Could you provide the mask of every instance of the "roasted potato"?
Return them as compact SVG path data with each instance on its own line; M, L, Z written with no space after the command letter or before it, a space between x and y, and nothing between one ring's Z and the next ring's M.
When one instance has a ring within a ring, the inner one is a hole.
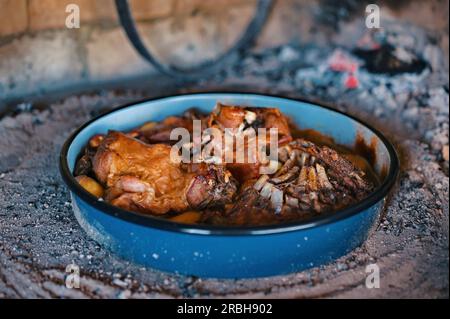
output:
M91 178L85 175L81 175L76 177L76 179L81 186L90 193L98 198L102 197L104 193L104 189L103 188L98 182Z

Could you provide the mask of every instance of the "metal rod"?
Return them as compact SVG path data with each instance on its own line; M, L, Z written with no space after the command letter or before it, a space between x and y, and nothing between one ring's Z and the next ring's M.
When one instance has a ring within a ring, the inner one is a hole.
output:
M246 49L252 45L254 40L260 32L261 28L265 23L272 7L272 0L259 0L257 6L254 16L243 34L237 42L227 51L214 60L210 60L203 63L192 68L181 68L168 64L161 63L147 48L141 38L137 30L135 22L129 6L128 0L115 0L118 14L121 24L125 31L130 41L139 54L160 72L167 75L183 80L193 80L207 76L212 74L223 68L227 61L231 61L236 54Z

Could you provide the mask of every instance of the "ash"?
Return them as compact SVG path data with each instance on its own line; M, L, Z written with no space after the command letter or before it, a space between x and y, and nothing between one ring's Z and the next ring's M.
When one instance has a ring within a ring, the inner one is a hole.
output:
M247 280L211 280L164 273L122 260L87 237L74 218L67 189L60 178L57 165L61 145L74 129L103 110L156 94L145 90L125 91L103 91L93 95L70 96L61 102L37 109L32 102L17 105L15 113L0 119L0 237L0 298L32 297L95 298L252 297L374 297L448 297L449 237L448 173L449 159L448 133L449 113L448 62L439 47L423 31L394 25L388 31L364 34L356 42L343 46L309 44L284 46L275 49L249 52L220 74L176 91L172 86L158 90L157 95L162 94L222 89L282 94L327 103L338 109L363 119L385 133L395 144L401 156L401 174L396 187L390 195L381 222L365 244L331 264L284 276ZM81 268L81 289L66 289L64 283L66 266L73 262ZM380 290L365 288L366 266L376 262L382 273Z

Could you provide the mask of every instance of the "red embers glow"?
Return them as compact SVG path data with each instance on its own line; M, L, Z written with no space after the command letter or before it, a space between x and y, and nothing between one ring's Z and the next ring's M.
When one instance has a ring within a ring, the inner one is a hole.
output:
M345 84L346 88L351 89L356 89L359 85L359 81L355 75L351 73L349 73L345 81Z
M340 72L347 73L347 76L344 82L345 87L349 89L356 89L359 85L359 81L356 76L359 67L359 63L354 59L340 50L335 50L329 59L328 64L331 70L336 72Z

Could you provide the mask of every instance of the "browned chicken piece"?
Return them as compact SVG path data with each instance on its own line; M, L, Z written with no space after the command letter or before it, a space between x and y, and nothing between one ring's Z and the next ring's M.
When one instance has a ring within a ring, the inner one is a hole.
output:
M364 172L356 167L349 161L332 149L325 146L321 147L300 138L279 149L279 158L282 163L281 168L272 176L262 175L257 179L249 181L242 186L233 205L229 205L224 213L210 212L203 217L205 221L215 223L217 222L230 225L258 225L297 220L319 213L323 213L343 208L363 199L373 190L374 184L366 177Z
M74 171L74 176L80 176L85 175L94 177L92 169L92 160L96 153L98 148L104 139L105 135L101 134L97 134L92 136L84 150L81 156L76 163ZM136 131L132 131L123 134L129 137L136 137Z
M198 120L202 121L202 125L203 129L206 126L207 116L198 111L194 109L189 109L181 116L171 116L166 118L160 122L149 122L138 128L133 131L134 137L135 137L149 144L158 143L173 144L177 142L170 139L170 135L173 129L178 128L186 128L192 135L193 127L193 121Z
M237 129L242 126L244 130L250 127L257 131L258 128L264 128L268 129L273 128L277 128L279 137L278 142L281 145L292 140L292 138L288 122L285 116L276 108L243 107L226 105L218 103L208 119L208 127L216 127L222 130L228 128L233 129Z
M164 214L170 211L178 212L201 209L223 205L230 202L236 190L236 184L230 173L220 166L204 165L196 167L175 163L170 160L170 146L165 144L157 144L149 145L119 132L109 132L100 144L92 161L93 170L98 181L106 187L105 200L124 209L145 213L159 215Z
M278 144L282 145L292 140L292 138L288 122L278 109L274 108L263 108L249 107L231 106L218 103L215 109L211 114L208 120L208 127L212 127L217 128L223 132L227 129L232 129L239 134L244 134L248 129L252 128L257 135L258 133L258 128L267 128L266 141L268 147L270 140L269 129L274 128L278 129ZM254 152L251 159L246 157L243 163L237 163L235 153L233 163L228 163L227 167L232 173L241 183L251 179L255 178L259 175L261 165L267 165L267 159L261 158L259 152ZM248 140L244 139L244 153L248 155Z

